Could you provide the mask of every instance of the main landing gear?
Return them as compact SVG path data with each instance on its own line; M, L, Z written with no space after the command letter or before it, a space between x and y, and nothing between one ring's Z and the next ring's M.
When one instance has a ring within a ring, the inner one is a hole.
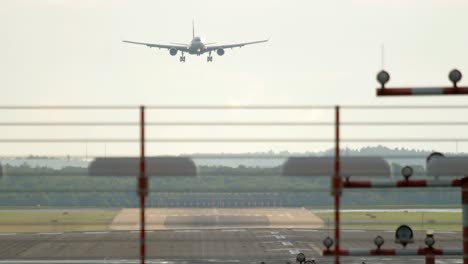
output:
M185 58L186 58L182 52L182 54L180 58L180 62L184 62L185 64Z
M207 58L207 62L212 62L213 61L213 57L211 56L211 52L209 52L209 56Z

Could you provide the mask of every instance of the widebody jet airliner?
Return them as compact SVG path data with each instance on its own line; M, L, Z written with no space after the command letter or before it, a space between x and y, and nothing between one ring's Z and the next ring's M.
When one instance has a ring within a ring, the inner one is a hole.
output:
M216 52L219 56L223 56L225 53L225 49L231 48L242 47L248 45L266 42L270 39L249 42L221 45L213 45L216 43L205 43L201 37L195 36L195 29L193 24L192 26L192 41L188 44L173 43L169 44L159 44L153 43L137 42L133 41L123 40L123 42L133 44L144 45L151 48L168 49L171 56L176 56L178 52L181 52L180 62L185 62L185 58L184 53L192 54L199 56L205 53L208 53L207 61L212 63L213 59L211 55L212 52Z

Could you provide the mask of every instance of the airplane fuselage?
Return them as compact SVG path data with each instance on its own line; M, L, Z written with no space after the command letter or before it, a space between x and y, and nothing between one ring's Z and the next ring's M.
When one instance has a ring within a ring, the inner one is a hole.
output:
M201 38L199 37L194 37L191 42L189 48L189 54L193 54L200 55L204 53L206 49L206 47L203 43Z

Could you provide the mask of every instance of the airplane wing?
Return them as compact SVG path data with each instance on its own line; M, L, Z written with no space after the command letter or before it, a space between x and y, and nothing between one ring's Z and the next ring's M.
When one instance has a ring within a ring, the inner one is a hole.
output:
M223 49L241 47L248 45L260 43L267 42L270 40L268 39L264 40L250 42L240 43L235 44L219 45L208 46L206 47L206 51L213 51L219 49Z
M183 45L179 44L170 45L164 44L147 43L141 42L136 42L132 41L122 40L122 42L133 44L142 45L144 45L151 48L157 48L170 49L174 48L180 51L188 52L188 46Z

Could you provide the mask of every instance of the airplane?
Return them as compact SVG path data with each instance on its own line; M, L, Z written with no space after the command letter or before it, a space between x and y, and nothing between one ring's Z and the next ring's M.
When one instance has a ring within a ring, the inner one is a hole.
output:
M190 44L172 43L168 45L166 44L162 44L139 42L124 40L121 41L132 44L144 45L151 48L168 49L171 56L175 56L180 51L181 53L180 62L185 62L185 58L184 53L193 54L199 56L207 52L208 52L207 62L212 62L213 60L211 53L215 51L219 56L223 56L225 53L225 49L231 48L242 47L248 45L266 42L270 41L268 39L250 42L232 44L222 45L212 45L213 43L204 43L202 38L198 36L195 36L195 27L192 21L192 40Z

